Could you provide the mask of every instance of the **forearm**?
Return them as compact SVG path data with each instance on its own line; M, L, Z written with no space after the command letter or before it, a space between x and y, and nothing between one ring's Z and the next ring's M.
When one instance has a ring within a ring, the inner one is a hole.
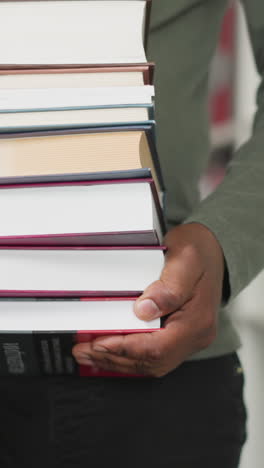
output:
M264 33L264 4L259 0L243 0L257 66L262 79L258 94L258 109L256 114L254 127L251 139L241 148L236 153L224 181L213 194L204 201L200 205L185 222L197 221L205 225L213 232L223 249L228 270L231 290L231 298L235 297L264 267L264 250L263 246L264 234L264 220L262 215L264 203Z
M198 222L203 224L211 230L218 240L223 249L229 274L229 278L232 298L236 296L259 272L264 266L264 250L263 246L264 234L264 219L262 215L264 203L264 159L263 155L264 147L264 129L260 124L249 142L237 152L227 174L224 181L213 194L203 201L185 222Z

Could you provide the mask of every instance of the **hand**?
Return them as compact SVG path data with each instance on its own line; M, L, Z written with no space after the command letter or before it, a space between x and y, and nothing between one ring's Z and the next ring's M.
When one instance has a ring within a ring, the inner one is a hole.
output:
M224 258L220 245L212 233L203 225L196 223L191 223L173 228L165 238L165 244L168 248L165 260L165 264L160 279L148 286L141 297L135 302L135 312L138 317L145 320L150 320L159 316L164 318L164 328L158 331L145 333L116 336L101 337L90 343L84 343L76 345L73 350L73 354L79 364L93 366L101 369L126 373L141 374L148 376L161 377L173 370L193 354L209 346L215 338L216 332L218 310L222 297L222 290L224 271Z

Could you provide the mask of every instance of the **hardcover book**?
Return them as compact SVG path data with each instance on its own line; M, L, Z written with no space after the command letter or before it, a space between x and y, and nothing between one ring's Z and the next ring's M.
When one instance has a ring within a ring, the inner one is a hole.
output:
M123 63L132 64L145 63L144 39L147 30L150 2L141 0L111 1L72 0L46 1L18 1L0 1L0 41L2 45L0 53L0 65L4 66L57 65L73 64L77 65L102 63L109 64Z
M47 88L70 88L75 87L80 88L95 87L134 86L153 85L154 63L149 62L145 64L133 65L118 65L112 66L101 64L94 66L84 65L80 67L67 65L67 68L13 68L0 68L0 89L24 89Z
M150 169L158 191L162 193L163 185L161 172L153 136L154 129L153 124L129 127L123 126L74 129L10 134L0 134L0 184L5 184L18 182L22 183L30 179L37 182L72 179L73 173L77 176L86 173L86 178L99 179L106 174L112 171L124 171L128 173L143 168ZM130 178L138 176L130 173Z
M146 85L144 86L119 86L91 88L80 88L76 87L70 88L48 88L18 89L0 89L0 111L4 112L34 110L45 110L82 107L116 105L145 105L152 104L152 98L154 94L154 86Z
M36 110L0 112L0 133L30 132L34 131L63 129L105 126L118 126L123 125L130 126L137 125L154 124L153 115L153 105L122 105L118 106L101 106L47 110L42 109Z
M40 375L47 376L72 375L97 377L102 376L126 376L123 374L100 371L88 366L78 365L72 355L72 349L75 344L81 342L88 342L100 336L121 334L155 332L160 329L160 319L156 319L149 322L145 322L137 318L133 312L134 298L97 298L90 300L84 298L75 300L0 300L0 320L1 324L0 339L0 376L8 375L25 376Z
M114 296L118 297L125 296L139 296L148 285L159 278L164 262L164 247L35 247L8 247L0 246L0 297L47 297Z
M0 227L0 245L6 245L130 245L161 245L164 226L162 213L154 183L152 179L141 180L84 182L45 184L5 186L0 187L0 204L3 208Z

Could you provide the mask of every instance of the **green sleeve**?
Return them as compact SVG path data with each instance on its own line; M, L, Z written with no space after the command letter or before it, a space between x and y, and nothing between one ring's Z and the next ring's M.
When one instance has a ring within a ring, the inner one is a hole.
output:
M215 235L222 247L225 256L229 277L232 299L264 268L264 4L263 0L242 0L245 11L256 63L258 71L262 78L262 82L259 88L257 98L257 110L251 139L237 151L223 182L212 195L195 207L192 213L186 218L184 222L199 222L208 227Z

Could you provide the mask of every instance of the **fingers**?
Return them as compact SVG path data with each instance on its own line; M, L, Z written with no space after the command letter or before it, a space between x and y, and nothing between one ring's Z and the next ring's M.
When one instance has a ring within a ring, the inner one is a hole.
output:
M175 368L180 363L183 356L182 352L178 353L181 357L178 359L175 345L181 350L182 346L181 341L184 340L185 328L177 325L176 321L166 329L151 333L143 333L120 336L115 336L100 338L91 343L84 343L76 345L73 350L73 354L79 364L92 366L101 369L129 374L139 374L147 376L159 377L166 374L171 368L171 363Z
M134 308L135 313L140 319L149 321L150 320L167 315L179 309L188 301L192 298L194 289L203 276L203 270L197 258L195 250L190 247L186 247L186 249L181 250L177 255L168 253L165 260L165 264L159 280L147 287L142 295L136 302ZM192 265L191 269L188 267Z
M114 372L129 374L133 374L140 373L144 374L146 371L146 366L141 366L139 361L131 360L106 353L99 353L93 352L92 355L84 352L80 353L78 349L76 351L74 348L73 353L77 361L80 365L89 366L95 369L104 370Z
M156 359L155 346L155 341L154 337L158 332L151 332L147 333L143 333L123 335L115 335L104 337L100 337L89 343L80 343L74 347L74 355L79 357L81 355L86 354L90 356L99 356L95 353L100 353L100 355L107 354L107 353L124 359L137 359L153 361Z
M131 374L135 374L150 375L155 374L159 365L159 357L155 351L155 343L153 343L153 335L156 333L144 333L121 336L114 336L105 338L101 338L91 343L83 343L76 345L73 349L73 354L79 364L91 366L106 370Z
M135 375L152 375L152 367L146 362L140 360L136 360L121 358L117 356L105 353L106 354L98 353L93 353L93 356L88 359L85 357L78 357L77 360L80 365L90 366L96 369L126 374Z
M209 346L215 338L217 316L216 309L210 299L210 289L205 275L197 287L198 291L184 307L169 315L165 323L165 327L159 331L144 333L132 334L121 336L116 335L98 338L92 342L79 344L74 349L73 354L79 363L85 365L93 365L100 369L129 374L139 374L156 377L161 377L174 369L189 356L196 352Z
M98 338L91 343L79 344L74 348L73 353L79 363L98 367L107 370L129 374L140 374L158 377L163 376L175 368L193 354L209 346L215 338L216 334L217 315L222 295L222 287L224 264L222 251L214 237L210 234L206 228L194 224L173 229L166 238L166 244L168 249L163 270L160 278L149 286L135 304L135 312L138 317L147 320L160 316L166 316L164 328L156 332L109 336Z

